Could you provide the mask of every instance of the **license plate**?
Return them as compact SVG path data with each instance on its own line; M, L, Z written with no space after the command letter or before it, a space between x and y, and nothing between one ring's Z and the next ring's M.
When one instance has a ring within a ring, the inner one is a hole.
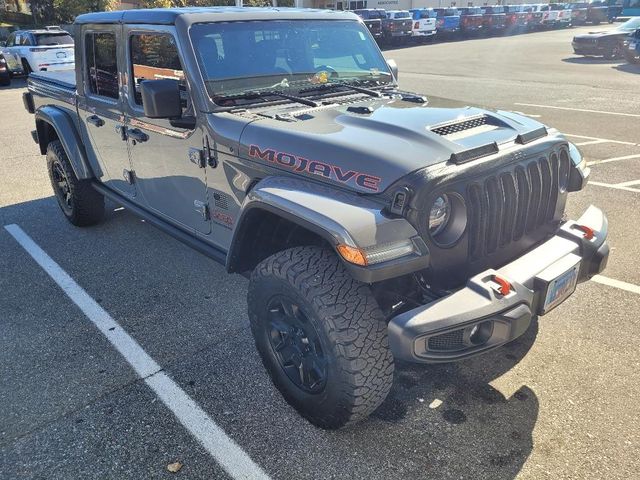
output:
M547 288L544 305L541 314L544 315L561 303L575 291L579 272L579 263L550 282Z

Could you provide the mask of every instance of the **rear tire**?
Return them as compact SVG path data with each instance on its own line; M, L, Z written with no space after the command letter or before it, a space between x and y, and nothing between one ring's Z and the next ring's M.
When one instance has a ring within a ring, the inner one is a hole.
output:
M249 316L256 347L273 382L287 401L304 417L316 426L327 429L336 429L366 418L384 401L392 385L393 373L393 359L388 346L386 321L368 286L354 280L334 253L319 247L296 247L272 255L257 266L251 277L248 293Z
M59 206L66 218L75 226L88 226L96 224L104 217L104 197L92 187L90 180L79 180L76 176L66 153L60 141L56 139L48 144L46 157L50 180Z

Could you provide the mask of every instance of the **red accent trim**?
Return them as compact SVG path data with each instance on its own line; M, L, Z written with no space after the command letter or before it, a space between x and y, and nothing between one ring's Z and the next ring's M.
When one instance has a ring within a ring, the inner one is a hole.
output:
M510 293L512 289L512 285L505 279L496 275L493 276L493 281L494 281L500 285L499 291L501 295L505 296L509 294Z
M573 228L577 229L583 232L583 237L588 240L589 240L593 239L595 235L595 230L587 226L577 224L573 224Z

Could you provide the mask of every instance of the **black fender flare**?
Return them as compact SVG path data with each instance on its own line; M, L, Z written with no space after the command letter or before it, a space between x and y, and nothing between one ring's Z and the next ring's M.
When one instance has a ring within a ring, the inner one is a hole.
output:
M55 132L69 158L76 177L80 180L94 178L94 175L88 163L83 143L80 135L73 120L69 114L63 110L54 106L47 105L39 108L35 111L36 127L41 153L45 155L48 143L48 128L52 128Z

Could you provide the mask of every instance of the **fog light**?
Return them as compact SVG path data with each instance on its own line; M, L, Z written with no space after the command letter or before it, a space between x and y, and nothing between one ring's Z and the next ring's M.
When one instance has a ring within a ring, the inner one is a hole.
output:
M487 342L490 338L493 332L493 321L485 321L467 328L468 339L468 343L474 346L481 345Z

